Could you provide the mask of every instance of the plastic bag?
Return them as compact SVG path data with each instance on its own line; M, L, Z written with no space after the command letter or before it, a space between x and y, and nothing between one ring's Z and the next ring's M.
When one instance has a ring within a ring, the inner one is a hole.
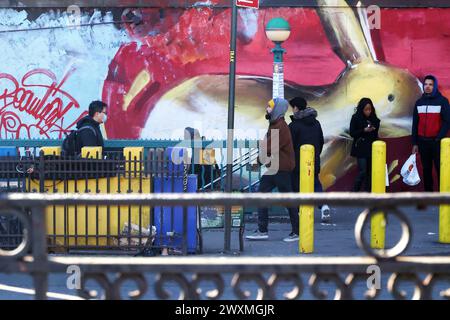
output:
M385 178L385 186L388 187L390 186L389 180L389 176L388 167L386 163Z
M402 167L400 172L404 183L410 186L415 186L419 184L421 180L417 169L416 160L416 154L412 154L406 161Z

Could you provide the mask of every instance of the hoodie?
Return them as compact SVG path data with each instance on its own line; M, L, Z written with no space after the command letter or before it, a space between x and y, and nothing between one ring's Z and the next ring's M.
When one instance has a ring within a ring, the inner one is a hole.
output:
M269 126L268 131L264 139L264 141L260 146L259 155L265 154L269 159L264 163L259 156L257 161L271 168L271 161L275 158L279 159L278 171L285 172L292 172L295 166L294 161L294 152L289 128L284 118L286 112L288 108L288 102L284 99L277 98L273 100L274 106L272 112L270 113ZM279 140L278 148L272 150L272 139L274 130L278 130Z
M441 94L438 89L438 81L436 77L432 76L426 76L434 80L434 88L432 93L430 94L423 93L422 97L418 99L414 107L413 115L412 134L412 139L413 145L417 145L419 137L437 140L444 138L450 128L450 108L448 99Z
M99 146L104 147L104 143L101 131L98 122L94 120L91 116L88 115L78 121L76 126L78 130L79 129L88 126L92 127L96 133L89 129L79 130L77 136L77 141L80 151L82 147L91 146Z
M269 122L274 122L281 118L284 118L286 112L287 112L289 104L287 100L280 98L276 98L272 100L274 105L272 112L270 113L270 117Z
M295 156L295 167L294 172L298 174L299 170L300 152L300 147L307 144L313 145L315 149L315 171L318 175L320 171L320 155L322 151L324 143L324 138L322 129L317 117L317 111L312 108L308 107L295 113L291 117L291 122L289 126L292 138Z

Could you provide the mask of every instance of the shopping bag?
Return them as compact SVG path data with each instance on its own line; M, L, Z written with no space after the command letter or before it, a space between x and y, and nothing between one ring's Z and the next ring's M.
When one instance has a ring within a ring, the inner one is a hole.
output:
M386 163L385 178L385 186L388 187L390 186L389 180L389 176L388 167Z
M416 160L416 154L412 154L406 161L402 167L400 173L403 178L403 182L406 184L410 186L415 186L420 183L421 180L417 169Z

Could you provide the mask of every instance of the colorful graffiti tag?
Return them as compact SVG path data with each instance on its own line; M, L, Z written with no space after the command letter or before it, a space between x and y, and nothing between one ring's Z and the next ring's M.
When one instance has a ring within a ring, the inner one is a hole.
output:
M0 74L0 82L2 85L3 92L0 92L0 134L2 138L32 138L33 128L37 130L33 133L49 138L51 133L55 131L60 139L75 123L64 123L65 116L71 109L80 107L77 101L68 93L63 90L64 83L71 74L67 74L65 78L58 82L55 75L51 71L42 69L36 69L25 74L20 81L8 74ZM29 114L34 119L33 123L21 121L21 113ZM34 79L40 77L49 80L45 82L34 81ZM38 91L44 93L40 96Z

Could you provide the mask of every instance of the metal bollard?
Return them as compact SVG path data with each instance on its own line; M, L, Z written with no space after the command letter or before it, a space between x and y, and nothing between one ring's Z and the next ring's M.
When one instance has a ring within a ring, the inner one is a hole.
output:
M309 205L307 206L300 206L299 231L300 232L299 239L299 249L300 253L313 253L314 247L314 206ZM303 145L300 149L300 193L314 193L314 147L311 145Z
M371 179L372 183L372 193L386 193L386 143L382 141L375 141L372 145L372 171L371 169L372 177ZM374 249L385 249L385 232L386 222L383 214L384 213L380 212L373 215L371 219L371 247Z
M43 152L43 155L48 156L54 155L57 156L61 156L61 147L41 147L41 151Z
M81 157L83 158L98 159L102 159L102 147L83 147L81 150Z
M450 138L441 139L440 171L440 192L450 192L450 164L449 160L450 156ZM450 243L450 205L441 205L439 212L439 243Z

